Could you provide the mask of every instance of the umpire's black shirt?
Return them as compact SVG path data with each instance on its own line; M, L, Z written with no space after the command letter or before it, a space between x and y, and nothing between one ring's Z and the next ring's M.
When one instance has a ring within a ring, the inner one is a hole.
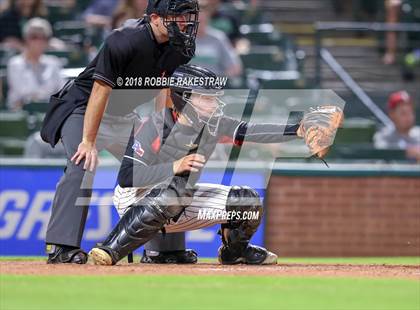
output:
M128 22L128 25L113 31L103 44L99 53L95 58L77 78L75 82L80 87L87 91L91 90L93 84L93 80L101 80L113 88L124 88L126 78L153 77L170 76L176 68L183 64L187 63L190 59L183 56L171 48L168 42L160 44L156 41L150 25L142 20ZM118 77L123 78L123 85L117 85L117 81Z
M172 48L168 42L160 44L157 41L149 24L140 19L127 21L123 27L115 30L107 37L98 54L75 80L73 85L66 91L62 91L52 96L49 110L46 115L41 133L43 139L53 145L58 141L60 128L67 117L74 111L84 114L95 79L99 80L114 88L126 88L126 79L135 78L149 78L169 76L181 65L189 62L190 58L184 56ZM139 91L139 95L135 102L127 102L111 103L118 106L107 110L108 113L120 116L130 113L140 104L150 101L159 91L146 91Z

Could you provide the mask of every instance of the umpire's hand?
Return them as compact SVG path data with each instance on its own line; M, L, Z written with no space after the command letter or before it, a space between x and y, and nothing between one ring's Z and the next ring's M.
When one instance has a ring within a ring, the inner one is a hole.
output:
M79 145L77 151L71 159L71 161L75 163L75 165L79 165L82 160L85 159L84 165L84 169L87 170L93 171L96 167L98 163L98 153L95 144L87 142L82 141Z
M71 159L76 165L79 165L82 160L85 159L84 168L86 170L94 171L98 163L98 154L95 143L98 130L104 113L112 88L103 82L98 80L94 82L84 118L83 136L82 141L79 145L77 151Z

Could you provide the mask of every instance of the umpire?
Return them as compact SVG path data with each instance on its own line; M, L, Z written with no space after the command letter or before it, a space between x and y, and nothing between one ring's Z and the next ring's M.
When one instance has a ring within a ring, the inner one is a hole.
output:
M88 211L91 194L91 187L95 168L98 161L98 151L106 149L121 161L136 115L133 111L140 101L120 103L112 102L107 106L112 89L121 87L125 79L170 76L178 66L189 62L195 51L195 40L198 27L198 0L149 0L145 19L127 21L123 27L113 31L104 43L97 56L75 80L67 83L60 92L51 97L49 110L45 118L41 132L43 140L55 146L61 138L68 159L64 174L57 185L46 236L48 258L47 263L72 263L83 264L87 262L87 256L80 246ZM195 252L185 250L185 235L181 234L159 240L152 240L151 244L144 246L150 253L154 253L157 262L178 262L182 263L195 262L197 258ZM140 103L145 103L157 95L159 90L142 92ZM144 262L155 262L154 257L148 257Z

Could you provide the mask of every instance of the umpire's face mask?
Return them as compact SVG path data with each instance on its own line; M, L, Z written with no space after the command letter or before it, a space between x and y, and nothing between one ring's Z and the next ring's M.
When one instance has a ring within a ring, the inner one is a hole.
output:
M193 12L181 15L173 16L167 16L164 20L164 24L167 29L169 38L169 42L173 47L184 55L188 57L193 57L195 52L195 41L199 24L198 19L198 12Z
M204 124L208 131L212 136L216 136L220 121L220 120L223 115L223 108L225 107L225 103L219 98L223 95L223 91L221 91L210 93L201 93L193 91L191 92L184 92L183 97L184 102L186 103L181 113L186 117L193 127L197 126L200 131Z

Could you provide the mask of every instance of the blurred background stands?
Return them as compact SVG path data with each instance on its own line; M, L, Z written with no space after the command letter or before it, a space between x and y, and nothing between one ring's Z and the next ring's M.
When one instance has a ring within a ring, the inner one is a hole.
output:
M317 59L315 22L328 21L386 22L391 23L405 22L410 23L419 21L420 4L418 0L396 1L379 1L297 0L291 1L277 0L222 1L216 0L203 1L210 7L210 27L224 32L242 64L241 74L231 79L230 88L295 89L320 87L316 82L316 67ZM372 101L387 115L388 95L395 91L405 90L411 95L416 105L420 100L418 49L420 45L418 35L401 32L397 34L360 31L332 32L322 39L322 46L326 47L347 74L355 81ZM119 27L125 18L139 18L146 1L142 0L79 1L71 0L33 1L37 10L27 10L17 1L7 1L3 12L10 12L12 6L20 6L20 14L6 14L7 18L19 17L20 22L34 16L46 17L53 26L53 39L46 54L55 55L61 60L64 68L76 68L85 66L94 55L111 27ZM373 135L383 124L361 101L328 64L320 62L321 88L333 90L346 101L346 121L343 128L339 130L330 158L336 160L400 160L405 158L403 150L378 150L373 147ZM8 44L3 40L0 50L0 101L2 125L2 138L22 140L39 127L39 121L45 111L45 104L38 102L27 104L24 112L6 112L7 87L6 68L9 58L19 52L19 44ZM20 154L17 147L12 152L3 147L0 152L4 154ZM17 34L17 43L23 37ZM204 61L197 55L197 62ZM416 109L417 116L420 109Z

